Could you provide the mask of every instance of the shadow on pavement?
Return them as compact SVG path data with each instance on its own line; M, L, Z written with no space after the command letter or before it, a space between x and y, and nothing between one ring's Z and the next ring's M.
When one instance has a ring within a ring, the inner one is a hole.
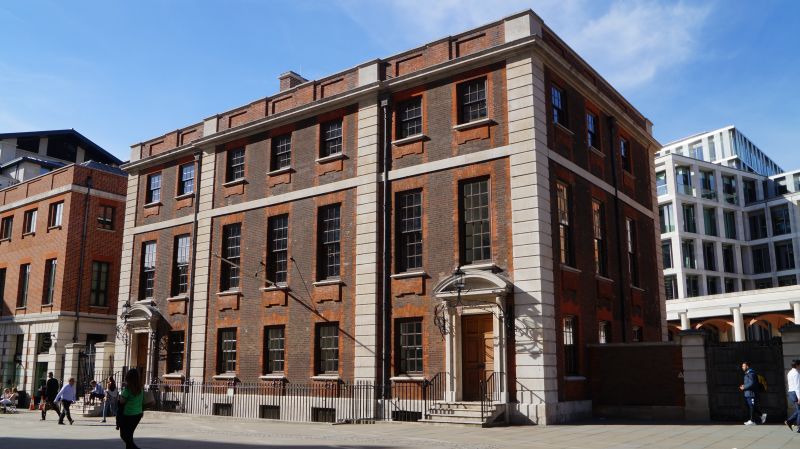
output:
M0 440L0 446L11 448L40 449L49 449L68 446L84 449L105 449L124 448L124 443L119 439L104 439L74 440L18 438L3 436ZM287 444L269 444L268 442L252 444L188 440L161 438L135 438L135 443L142 449L236 449L265 448L286 448ZM291 449L320 449L336 447L343 447L339 444L323 445L297 445L291 444ZM364 445L354 445L346 444L347 449L396 449L392 446Z

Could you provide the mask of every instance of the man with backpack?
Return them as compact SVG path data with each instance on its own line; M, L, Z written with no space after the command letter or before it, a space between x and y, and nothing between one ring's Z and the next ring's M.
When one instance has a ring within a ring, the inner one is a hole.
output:
M741 367L744 374L743 384L738 388L743 392L745 401L749 410L749 420L744 423L744 425L751 425L762 424L766 421L767 413L761 414L759 423L753 420L759 415L758 400L759 393L765 390L764 382L760 382L760 377L753 368L751 368L749 362L743 362Z

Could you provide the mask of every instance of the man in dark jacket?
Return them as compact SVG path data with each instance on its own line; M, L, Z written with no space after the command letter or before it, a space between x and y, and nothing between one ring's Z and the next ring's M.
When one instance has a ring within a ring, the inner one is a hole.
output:
M754 369L751 368L749 362L743 362L741 367L744 374L743 384L738 388L743 392L745 401L749 410L749 420L744 423L746 425L750 425L763 424L766 420L766 412L759 417L758 400L758 394L761 390L761 385L759 382L757 374ZM754 421L754 418L759 420L759 422Z
M59 391L59 382L53 377L53 373L49 371L48 375L48 379L45 386L45 402L42 407L42 416L41 420L45 420L46 416L46 412L51 409L56 411L60 417L60 411L58 405L54 402L57 395Z

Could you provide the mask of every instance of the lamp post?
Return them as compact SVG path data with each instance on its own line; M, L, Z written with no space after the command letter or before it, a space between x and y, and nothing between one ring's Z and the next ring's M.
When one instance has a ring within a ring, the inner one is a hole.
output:
M461 299L461 293L465 286L464 278L465 274L460 265L459 264L453 274L455 281L453 285L456 289L457 293L456 304L456 310L459 315L461 315L463 305Z
M120 330L122 335L121 336L125 344L124 360L123 369L123 377L125 372L127 369L129 343L130 335L129 335L127 323L130 316L131 303L128 298L122 306L122 312L120 316L123 320L123 324Z

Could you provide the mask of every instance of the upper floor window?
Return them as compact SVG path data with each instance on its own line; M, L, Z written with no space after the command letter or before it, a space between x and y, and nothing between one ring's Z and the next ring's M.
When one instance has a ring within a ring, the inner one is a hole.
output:
M701 197L705 199L713 200L717 200L716 183L716 178L714 173L709 171L701 171L700 175L701 185Z
M794 269L795 265L793 244L793 240L788 240L780 242L774 244L776 263L776 268L778 271L785 270Z
M338 374L339 357L338 330L338 322L318 324L316 328L316 370L317 374Z
M750 239L752 240L759 239L767 237L767 230L766 217L763 211L757 212L751 212L748 216L749 225L750 231Z
M749 204L757 201L757 195L756 184L755 180L750 179L746 179L743 181L743 185L745 204Z
M684 194L689 195L693 195L690 170L690 168L688 167L677 166L679 167L675 167L676 179L676 183L678 192Z
M487 261L492 259L489 199L489 179L484 179L461 182L461 196L460 200L462 240L461 244L462 254L462 263L471 264L481 261Z
M320 208L318 222L318 239L319 243L318 254L318 262L319 272L318 279L322 280L327 279L334 279L340 277L340 260L341 252L340 245L341 237L340 233L341 225L340 220L341 212L341 208L340 204L334 204Z
M566 110L566 98L563 89L555 85L551 85L551 101L552 107L553 123L559 124L566 127L568 124Z
M703 250L703 254L705 266L705 269L711 271L717 271L716 256L716 244L712 242L703 242L702 246Z
M182 329L177 331L170 331L168 335L167 360L167 373L175 373L183 370L183 363L185 347L185 333Z
M665 240L661 242L662 253L663 269L668 269L673 268L672 247L671 240Z
M145 299L154 297L154 283L156 263L156 241L143 242L142 253L140 298Z
M672 203L667 203L659 206L659 215L660 229L661 233L673 232L675 229L673 213L673 207Z
M287 283L288 263L288 214L281 215L270 217L268 221L268 233L267 276L268 280L279 285L284 285Z
M633 219L626 218L626 230L627 242L628 264L631 284L635 286L639 285L638 253L638 245L636 223Z
M788 205L784 205L770 208L773 232L773 236L787 234L791 232L790 221L790 215Z
M397 241L397 272L403 272L422 268L422 253L423 249L422 244L422 203L421 205L422 194L421 189L398 193L397 198L397 226L398 230Z
M704 160L704 153L702 143L699 142L694 144L690 145L689 152L690 150L690 156L695 159Z
M37 212L36 208L32 210L24 211L23 231L23 235L35 233L36 229Z
M604 204L597 200L592 200L592 207L593 234L595 269L596 273L604 277L607 273L606 251L604 238L605 234L605 217Z
M0 268L0 304L2 304L5 298L4 293L5 289L6 273L7 269L5 268Z
M172 279L172 296L178 296L188 294L189 274L190 244L190 237L188 234L180 235L175 238L173 274Z
M600 321L598 327L598 343L603 344L608 344L611 340L611 327L609 321Z
M156 173L150 174L147 178L146 204L156 203L160 202L161 198L161 173Z
M692 204L683 204L682 207L683 211L684 225L684 232L696 233L697 231L695 212L695 206Z
M239 148L232 149L227 152L226 161L226 173L225 182L231 182L244 179L245 175L245 148L241 147Z
M0 240L10 240L12 236L13 224L13 216L8 216L1 219L0 222Z
M587 138L587 142L589 146L595 148L599 148L600 144L598 134L598 119L596 115L591 112L587 112L586 116Z
M264 374L270 374L283 373L285 360L285 326L268 326L264 328Z
M659 196L668 194L667 179L667 175L665 171L661 171L656 173L656 179L657 195Z
M620 136L619 143L619 147L620 155L622 166L624 170L630 173L632 172L632 157L631 153L630 142L626 139Z
M486 90L486 78L481 78L464 82L458 85L458 94L460 115L459 120L460 123L467 123L485 118L487 117Z
M400 139L422 134L422 96L416 96L398 105L397 118L398 123L397 136Z
M114 224L115 206L102 205L100 208L100 214L97 219L99 224L99 228L107 230L113 230Z
M737 239L736 224L736 217L734 211L723 211L723 215L725 231L725 237L731 239Z
M735 273L735 258L734 247L731 245L722 245L723 267L723 271L730 273Z
M217 348L217 373L236 373L237 357L237 343L236 328L219 329Z
M240 285L241 227L241 223L235 223L223 226L222 233L223 257L221 261L220 277L220 287L222 291L238 290Z
M573 253L571 219L571 197L569 187L564 183L560 181L556 183L557 211L557 215L559 226L560 262L565 265L572 265L574 260Z
M704 220L705 234L711 236L718 236L717 218L716 209L714 208L704 208L703 212L704 214Z
M273 171L289 168L291 165L291 133L287 133L287 134L276 136L271 139L271 164L270 169Z
M20 266L19 282L18 287L17 308L23 308L27 306L27 300L29 291L30 277L31 273L30 264L24 264Z
M677 277L673 275L671 276L664 276L665 296L667 300L677 299L679 293L678 290Z
M95 306L106 306L108 298L108 285L110 264L106 262L100 262L94 261L92 264L92 277L91 288L90 305Z
M577 345L577 319L572 316L568 316L563 319L563 330L564 367L566 376L579 374L579 357Z
M738 194L737 190L736 177L723 175L722 178L723 186L723 190L724 200L729 204L738 204Z
M44 294L42 300L42 305L52 304L53 302L56 284L57 259L48 259L45 263L45 275Z
M642 332L642 328L638 326L634 326L632 330L632 342L641 342L643 339Z
M343 120L341 118L323 123L321 124L321 134L320 157L323 158L330 156L341 154L343 146Z
M183 195L187 195L194 192L194 175L195 167L194 163L187 163L179 167L180 181L179 179L178 194L179 196Z
M422 328L422 320L418 318L406 319L399 321L397 326L396 341L399 367L398 374L423 373L423 351Z
M753 272L755 274L757 274L769 272L771 268L770 266L769 249L766 245L752 247L751 254L752 252Z
M693 240L682 240L682 245L683 267L685 268L696 269L695 244Z
M48 228L52 228L62 226L63 210L63 205L64 205L63 201L50 204L49 208L48 219Z

